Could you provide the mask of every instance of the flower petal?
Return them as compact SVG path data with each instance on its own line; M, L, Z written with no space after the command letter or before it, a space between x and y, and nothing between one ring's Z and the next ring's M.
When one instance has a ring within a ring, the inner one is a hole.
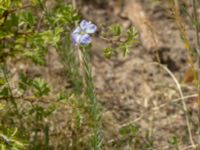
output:
M80 24L81 29L84 30L85 30L90 23L91 22L85 21L87 20L82 20Z
M81 38L81 35L77 33L72 33L72 40L76 46L77 45L78 45Z
M86 33L91 34L91 33L95 33L97 29L97 26L93 24L92 23L85 20L82 20L80 24L81 29Z
M86 33L91 34L96 32L97 28L97 26L93 24L89 24L88 26L87 24L87 28L85 30Z
M87 45L91 43L92 42L91 37L87 34L85 34L81 36L80 39L80 44L83 45Z
M77 33L81 33L81 29L82 28L78 27L73 31L73 34Z

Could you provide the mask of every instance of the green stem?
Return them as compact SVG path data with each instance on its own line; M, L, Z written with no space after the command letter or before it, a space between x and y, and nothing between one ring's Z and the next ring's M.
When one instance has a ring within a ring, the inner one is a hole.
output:
M92 145L94 150L100 150L101 148L102 139L101 134L101 120L100 109L99 105L97 101L94 84L93 80L92 73L90 65L90 57L88 52L86 48L81 48L83 49L80 49L82 56L84 73L85 87L85 94L89 100L90 104L90 109L93 122L94 122L93 127L93 134L94 134L92 138Z
M4 78L8 87L9 92L10 94L10 98L9 96L10 101L13 105L14 106L17 113L18 114L19 114L18 107L13 95L11 87L9 83L9 80L5 69L1 63L0 65L1 69L3 73Z
M197 61L197 73L198 83L197 81L198 85L197 83L198 95L198 104L199 108L198 106L199 113L198 116L199 116L198 120L199 118L199 128L200 126L200 39L199 35L200 31L200 27L198 19L197 7L196 0L191 1L193 2L193 12L195 23L196 39L196 45Z

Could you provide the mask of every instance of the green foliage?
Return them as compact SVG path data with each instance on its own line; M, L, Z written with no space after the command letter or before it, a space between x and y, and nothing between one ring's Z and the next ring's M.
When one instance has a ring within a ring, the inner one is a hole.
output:
M123 27L122 26L118 24L115 24L109 27L109 32L112 33L113 36L120 36L121 35L123 31Z
M106 39L108 41L109 45L109 46L104 49L104 56L107 58L111 58L113 56L117 56L120 50L122 52L123 56L125 56L129 53L129 49L134 45L137 44L138 40L138 34L137 30L133 27L132 27L128 29L127 30L123 29L123 27L118 24L110 26L106 32L103 32L102 35L103 39Z
M15 89L9 84L12 79L9 75L8 77L9 72L5 70L8 60L12 60L21 59L25 60L29 59L37 65L46 65L46 56L50 47L58 48L60 45L61 37L67 32L71 32L72 27L79 19L78 13L69 5L62 3L57 3L51 11L48 12L44 1L38 0L33 0L29 2L25 2L18 0L13 1L11 0L0 0L0 61L1 65L0 82L0 98L6 102L12 102L10 103L4 103L4 101L0 103L1 118L1 125L3 121L6 130L13 127L9 120L11 120L20 122L24 120L23 124L18 122L16 125L20 129L19 133L28 137L34 133L35 142L28 141L28 146L31 150L37 147L41 148L41 144L39 141L38 130L34 130L37 128L44 131L45 138L44 143L46 150L49 146L49 133L47 125L43 126L42 124L45 118L48 118L57 108L58 103L52 102L47 107L38 103L34 104L36 102L42 102L48 100L47 96L49 96L52 91L48 83L43 79L39 77L36 78L30 77L23 73L19 73L18 86L15 85ZM24 149L24 143L18 140L19 135L11 134L7 133L3 128L1 135L0 145L2 150L5 149L20 150ZM29 107L25 108L22 106L27 104L32 103ZM81 116L80 112L76 120L79 122ZM29 125L29 128L25 127L31 122L36 126ZM14 94L13 90L19 91L19 94ZM15 110L6 108L13 108L13 105L16 109ZM69 47L71 44L71 40L69 40ZM63 95L59 98L62 99Z
M4 15L2 14L6 12L4 11L6 11L10 8L11 4L11 0L1 0L0 3L0 15Z
M119 129L119 135L120 135L112 144L112 149L113 147L117 149L126 147L130 149L142 150L151 149L155 149L154 144L154 139L150 136L148 131L144 132L138 125L134 124L127 124Z
M34 95L38 97L41 97L49 94L50 90L49 85L48 87L48 83L44 82L45 81L39 78L37 78L32 81L32 85L34 89L33 88L34 92Z
M139 132L139 128L135 126L130 124L130 125L124 127L120 129L120 133L123 137L124 136L130 135L137 136L138 132Z
M102 146L101 107L97 101L91 67L90 52L91 44L87 47L77 47L72 44L71 35L72 30L80 19L80 17L77 12L72 6L57 0L50 10L46 5L46 1L40 0L23 1L19 0L0 0L0 63L1 67L0 78L0 99L2 100L0 104L0 126L3 126L0 132L0 145L2 150L7 149L15 150L32 149L48 149L52 146L55 150L60 146L54 145L50 145L51 135L49 122L51 122L51 118L57 110L66 109L70 109L69 115L64 117L70 121L65 130L69 130L72 132L69 138L64 139L63 146L61 149L81 149L79 148L99 150ZM46 60L49 49L55 49L58 53L65 71L66 78L71 87L63 86L60 93L56 88L51 87L47 80L44 79L42 75L37 76L32 74L26 73L26 68L17 71L16 76L11 71L9 64L22 60L34 67L39 66L45 67L47 64ZM118 54L120 50L125 57L128 54L129 50L137 40L137 33L135 29L131 28L127 30L123 29L121 25L116 24L109 27L103 35L106 40L110 43L109 47L104 50L104 54L108 58ZM136 132L133 126L130 132ZM126 131L122 131L122 133L126 134ZM25 139L29 141L24 143ZM15 131L11 130L15 127Z
M17 129L13 130L8 130L7 128L6 133L4 133L0 131L0 149L3 150L8 150L6 149L13 150L25 150L26 148L26 144L15 137L17 132Z
M26 74L21 73L20 75L19 82L19 89L23 90L24 91L28 90L28 89L32 83L32 80L25 75Z
M169 141L170 144L177 150L179 150L179 145L178 147L179 143L179 140L177 136L173 136Z
M56 26L67 26L72 25L80 19L79 15L78 14L73 8L72 6L68 5L58 5L55 11L54 18L51 23Z
M47 117L53 113L55 109L55 106L51 105L47 108L42 107L38 105L33 106L29 111L29 114L34 117L37 119L35 120L41 120L46 117Z
M79 71L80 64L78 58L75 53L77 52L73 50L75 49L74 48L71 44L70 32L66 32L63 36L59 44L58 49L58 53L60 54L62 61L63 66L64 64L66 74L69 79L71 85L74 90L75 94L81 94L83 90L83 77L82 77L80 72Z
M0 45L0 56L1 60L5 61L8 57L12 57L17 55L20 56L24 56L32 59L34 63L45 65L45 56L48 51L50 45L51 46L56 47L60 39L61 35L68 25L67 31L71 29L70 25L73 25L80 18L76 12L70 5L66 5L60 4L54 8L51 12L47 12L42 2L34 0L31 5L26 5L19 1L12 2L8 0L9 1L2 1L0 8L0 19L1 17L0 26L1 24L0 33L0 42L4 43ZM35 15L35 11L28 10L25 8L35 8L38 6L35 4L41 4L43 9L44 10L38 10L43 16ZM43 28L41 31L41 27Z

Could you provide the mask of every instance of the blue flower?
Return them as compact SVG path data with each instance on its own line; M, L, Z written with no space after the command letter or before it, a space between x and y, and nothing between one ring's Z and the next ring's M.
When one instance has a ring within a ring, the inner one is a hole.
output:
M89 34L95 33L97 29L97 27L94 23L93 25L92 23L85 20L82 20L80 24L80 26L79 26L73 31L72 35L72 39L75 45L87 45L91 43L92 41L92 40Z

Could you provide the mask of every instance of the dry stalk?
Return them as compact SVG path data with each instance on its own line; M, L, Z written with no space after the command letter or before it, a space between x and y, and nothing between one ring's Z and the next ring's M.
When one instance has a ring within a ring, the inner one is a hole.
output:
M174 74L165 66L161 64L157 63L154 63L154 64L159 66L165 70L171 77L175 83L179 92L181 100L183 107L183 111L184 109L185 116L187 127L188 132L191 144L191 146L192 144L194 149L195 147L195 145L193 140L192 133L191 129L188 115L188 111L187 106L184 100L184 97L181 86L180 85Z
M196 39L196 45L197 61L197 75L198 81L197 81L198 97L198 101L199 119L198 117L199 121L199 128L200 126L200 82L199 84L200 80L200 36L199 38L200 27L198 19L199 19L198 16L196 2L196 0L192 0L193 10L194 19L195 23Z
M144 113L134 120L123 124L118 127L121 128L122 128L130 124L133 124L139 121L144 117L153 111L155 111L165 107L168 105L175 103L177 103L183 100L185 100L183 101L187 100L191 98L195 98L198 97L198 94L194 94L192 95L184 96L183 98L179 98L171 100L170 101L155 107L154 107L148 111Z
M168 102L155 107L151 109L145 113L144 113L139 117L134 120L123 124L118 127L118 130L122 128L131 124L133 124L139 121L147 115L148 115L152 112L160 109L168 105L175 103L177 103L183 100L186 101L184 100L189 100L190 98L194 98L198 97L198 94L194 94L192 95L184 96L184 97L171 100ZM107 142L108 144L113 142L117 140L118 139L111 139Z
M151 64L159 66L162 68L168 73L175 83L179 92L180 98L176 99L164 104L162 104L159 106L153 108L149 111L143 114L139 117L137 118L133 121L123 124L120 127L119 125L119 129L126 126L130 124L132 124L140 120L146 115L147 115L152 111L154 111L164 107L169 104L180 101L182 102L183 108L185 115L186 123L189 136L190 141L192 146L193 146L194 149L195 147L195 145L193 140L192 133L189 120L188 113L187 115L188 110L186 105L185 100L186 99L193 97L198 97L198 94L187 96L184 97L181 86L173 73L165 66L156 62L154 63L149 63Z
M198 83L197 76L195 70L194 62L193 58L191 54L193 53L193 50L191 46L190 42L187 37L186 34L185 28L183 24L182 25L182 20L180 14L180 10L178 0L173 0L174 2L174 7L172 7L173 10L176 23L177 26L184 41L184 45L186 49L188 52L188 60L191 67L192 73L194 77L195 84L197 85Z

